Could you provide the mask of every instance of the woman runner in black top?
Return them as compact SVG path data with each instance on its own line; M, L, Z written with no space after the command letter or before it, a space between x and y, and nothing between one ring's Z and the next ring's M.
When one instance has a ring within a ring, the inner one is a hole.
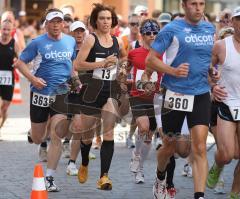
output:
M86 182L88 175L88 155L92 142L94 129L93 128L96 120L100 117L103 122L103 141L100 152L101 162L101 171L100 178L97 183L97 188L103 190L108 190L112 189L112 183L108 176L108 173L113 155L114 147L113 132L118 112L118 99L120 95L120 88L117 81L119 55L121 50L121 54L125 55L121 42L115 37L110 35L110 30L117 25L117 17L115 12L109 7L99 4L95 4L95 7L92 11L90 18L90 22L95 31L93 34L90 34L84 43L74 65L76 71L85 70L89 72L87 78L80 80L84 85L83 107L80 108L82 112L78 128L78 132L82 135L82 155L85 154L83 158L82 164L79 169L78 176L80 183Z
M7 117L7 111L8 109L13 96L14 84L14 79L13 66L14 58L17 57L18 51L19 53L19 48L15 41L11 36L12 28L13 30L13 25L11 21L7 20L6 20L1 23L0 50L0 96L2 100L0 114L0 128L2 127Z

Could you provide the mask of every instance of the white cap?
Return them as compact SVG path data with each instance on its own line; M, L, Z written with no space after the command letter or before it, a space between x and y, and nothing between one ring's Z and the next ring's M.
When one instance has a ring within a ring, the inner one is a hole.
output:
M49 13L48 13L46 17L46 20L49 21L55 18L61 18L63 21L64 17L63 13L62 13L58 11L54 11Z
M140 15L142 13L147 13L148 11L147 7L146 7L142 5L137 5L139 6L136 6L134 10L134 14Z
M240 6L238 7L235 9L234 8L233 16L231 17L235 17L240 16Z
M26 12L22 10L20 11L19 11L18 15L21 16L26 16Z
M72 32L77 29L80 28L84 29L85 31L86 29L86 27L84 23L80 21L77 21L73 22L70 26L70 32Z

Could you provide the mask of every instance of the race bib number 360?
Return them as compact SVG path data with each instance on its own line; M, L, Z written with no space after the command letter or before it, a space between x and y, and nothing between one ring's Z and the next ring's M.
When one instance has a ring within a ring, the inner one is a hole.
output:
M238 106L236 107L229 107L229 109L233 118L234 121L240 121L240 107Z
M104 68L100 68L94 69L93 74L93 78L98 79L104 80L108 80L111 81L116 79L117 70L117 66L111 66L113 67ZM96 58L96 62L99 62L104 60L104 58Z
M41 107L49 107L50 103L54 102L55 101L55 97L51 96L44 95L37 93L33 93L32 102L33 105Z
M0 85L9 85L7 86L12 85L12 72L10 71L0 71Z
M181 111L192 112L193 108L194 100L194 96L192 95L185 95L173 92L169 90L166 91L166 92L164 104L164 108L168 108L169 109Z

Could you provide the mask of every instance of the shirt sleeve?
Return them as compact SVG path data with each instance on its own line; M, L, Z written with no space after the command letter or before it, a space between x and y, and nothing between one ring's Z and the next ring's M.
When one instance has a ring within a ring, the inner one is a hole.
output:
M28 63L32 61L37 55L38 51L37 44L36 40L32 40L23 51L20 55L20 60L27 64Z
M160 54L163 54L171 44L173 40L174 35L172 30L170 29L172 28L167 25L166 27L159 32L156 38L152 44L151 46L152 48L153 49Z

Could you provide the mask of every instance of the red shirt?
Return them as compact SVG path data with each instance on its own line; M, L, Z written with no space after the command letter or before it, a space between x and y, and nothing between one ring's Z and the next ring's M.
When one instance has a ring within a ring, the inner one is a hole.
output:
M143 47L139 47L130 51L128 54L128 58L133 67L133 81L132 88L130 94L132 96L138 96L142 98L149 99L149 98L152 99L154 95L154 93L150 96L148 96L144 95L144 90L140 89L142 88L137 88L138 83L137 82L141 80L141 76L143 72L145 69L145 60L149 52L149 50ZM157 83L156 90L157 92L159 89L159 87L162 76L162 73L157 72L159 73L154 72L151 77L152 81ZM162 61L162 57L163 56L159 57Z

